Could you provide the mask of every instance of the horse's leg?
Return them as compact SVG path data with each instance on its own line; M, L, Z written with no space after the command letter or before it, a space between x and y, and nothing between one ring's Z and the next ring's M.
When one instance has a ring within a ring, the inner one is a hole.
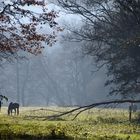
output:
M16 114L16 108L14 110L15 112L15 116Z
M8 107L8 115L10 115L10 111Z
M12 117L12 109L10 109L10 113Z
M17 109L15 107L15 115L17 115Z
M12 110L8 108L8 115L12 115Z
M1 111L1 106L2 104L0 100L0 102L0 113Z
M19 115L19 106L17 109L17 115Z

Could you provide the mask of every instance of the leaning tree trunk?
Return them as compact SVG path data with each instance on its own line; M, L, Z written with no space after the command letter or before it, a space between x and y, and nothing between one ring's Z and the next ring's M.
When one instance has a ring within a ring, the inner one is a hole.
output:
M53 118L58 118L65 115L72 113L76 111L80 111L77 113L76 114L73 119L73 120L81 113L92 108L103 105L116 104L129 103L133 104L131 103L140 103L140 100L115 100L113 101L107 101L103 102L95 103L89 105L78 107L69 111L68 111L58 114L46 117L50 119ZM132 107L131 110L129 113L129 119L131 122L132 116Z

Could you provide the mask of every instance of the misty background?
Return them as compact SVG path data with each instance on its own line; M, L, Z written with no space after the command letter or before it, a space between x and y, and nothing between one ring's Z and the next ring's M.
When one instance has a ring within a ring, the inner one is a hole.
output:
M68 30L67 32L67 26L78 27L82 26L80 17L72 15L68 15L60 11L60 16L58 19L58 23L65 28L64 32L58 37L58 42L52 47L46 47L42 55L35 56L30 54L26 54L26 58L22 59L18 59L12 62L5 62L0 70L1 75L0 80L0 92L9 98L9 102L17 102L21 104L19 105L26 106L44 106L55 105L62 106L83 105L90 104L94 102L98 102L111 99L112 98L118 98L115 96L108 96L109 91L107 87L103 87L106 80L106 71L104 67L95 73L97 69L94 64L93 57L83 54L82 49L82 42L74 42L69 41L68 37L72 35ZM60 8L54 4L50 4L48 8L57 10L56 9L60 10ZM4 103L5 105L8 103Z

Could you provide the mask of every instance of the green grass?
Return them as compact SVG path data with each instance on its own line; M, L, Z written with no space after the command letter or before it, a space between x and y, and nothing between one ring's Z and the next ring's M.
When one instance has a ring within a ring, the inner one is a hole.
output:
M41 140L45 139L76 139L74 140L80 139L103 140L140 140L140 124L135 121L134 121L130 123L128 120L128 112L127 110L109 109L93 109L89 111L87 111L81 114L73 121L70 120L74 117L74 114L72 114L68 115L56 120L47 120L47 116L50 115L54 114L58 114L57 112L53 112L45 109L57 110L62 112L73 108L58 108L54 107L46 108L41 109L36 107L31 107L21 108L20 111L20 115L18 116L7 116L7 111L5 107L3 107L0 116L0 139L5 140L10 140L33 139L33 140L37 139ZM133 119L135 119L137 114L133 114Z

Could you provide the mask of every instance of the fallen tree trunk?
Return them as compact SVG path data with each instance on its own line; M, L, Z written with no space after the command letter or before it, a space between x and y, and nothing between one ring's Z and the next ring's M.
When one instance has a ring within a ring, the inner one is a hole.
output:
M73 120L81 113L92 108L103 105L115 104L130 103L140 103L140 100L115 100L113 101L107 101L96 103L94 103L92 104L79 107L76 108L69 111L68 111L58 114L50 116L48 116L49 119L53 118L57 118L68 114L72 113L76 111L80 111L77 113L76 114L72 120Z

